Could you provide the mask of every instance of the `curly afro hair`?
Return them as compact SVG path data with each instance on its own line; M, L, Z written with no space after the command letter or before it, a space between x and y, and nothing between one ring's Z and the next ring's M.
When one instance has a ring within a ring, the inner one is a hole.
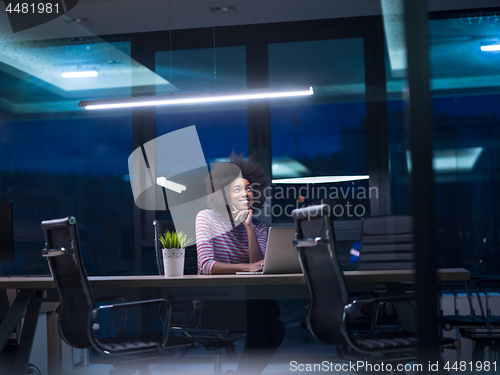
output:
M252 208L260 208L265 201L264 190L269 184L269 178L260 165L249 158L244 158L243 155L238 155L233 151L229 158L229 162L222 162L211 164L211 170L205 181L208 194L224 189L240 175L250 183L254 194L254 200L252 204ZM219 210L225 210L225 204L222 197L218 194L208 196L208 205L212 208Z

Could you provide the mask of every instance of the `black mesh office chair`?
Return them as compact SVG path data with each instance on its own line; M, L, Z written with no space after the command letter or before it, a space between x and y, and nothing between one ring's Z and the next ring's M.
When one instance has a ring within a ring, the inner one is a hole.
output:
M408 269L414 269L414 262L413 217L404 215L393 215L389 216L381 216L363 217L362 224L360 251L358 265L358 270Z
M496 352L500 352L500 316L498 311L491 311L492 315L487 315L485 301L482 297L481 287L486 283L494 282L497 286L500 281L500 277L472 277L469 286L467 281L465 287L470 309L470 315L448 315L440 318L442 328L447 331L458 329L462 337L472 340L475 343L472 355L472 362L475 363L484 360L485 348L487 347ZM474 311L472 299L477 298L477 305L480 311ZM475 291L475 295L469 291L471 286Z
M357 354L371 362L390 359L401 362L406 362L416 357L414 351L417 346L416 334L409 332L377 332L369 334L354 334L349 328L349 318L353 311L359 304L407 299L409 296L393 296L385 298L378 298L352 299L348 292L343 275L335 245L333 226L330 220L330 211L327 205L319 205L293 210L292 215L296 225L296 244L310 294L310 302L307 320L308 327L313 336L320 342L326 345L332 345L351 348L351 352L343 353L346 357L358 359ZM442 339L441 346L445 348L458 348L461 342L451 339Z
M380 270L403 269L414 269L414 259L413 218L409 215L391 215L389 216L381 216L363 217L362 222L360 248L358 264L358 270ZM396 311L392 303L387 303L385 310L381 309L380 316L383 318L390 318L397 319ZM401 283L401 290L395 292L398 294L413 292L415 288L413 282ZM385 293L386 289L385 285L374 285L374 291L381 293ZM371 310L369 305L365 305L360 310L367 313Z
M171 308L169 303L163 299L148 300L144 301L119 303L100 306L96 304L83 262L80 248L77 224L75 217L67 217L61 219L42 221L41 226L45 234L45 248L41 254L47 259L60 299L59 324L59 330L61 337L66 343L75 348L90 349L95 353L107 356L128 355L136 355L148 352L159 352L164 349L170 349L195 345L195 340L188 340L168 335L169 323ZM166 320L162 332L142 332L126 333L126 314L128 309L142 307L155 307L159 310L160 305L164 307ZM109 313L117 310L122 311L119 332L112 337L98 338L94 329L98 318L105 311ZM126 367L132 373L136 373L136 367L148 374L147 362L127 362ZM122 361L112 361L114 367L120 367Z
M171 327L189 337L196 338L203 347L214 352L214 374L222 374L222 354L221 349L225 349L227 357L234 360L237 356L234 342L245 337L245 333L241 332L231 332L231 330L224 327L220 327L208 326L202 323L202 315L203 305L200 301L200 311L195 312L192 300L184 302L172 302ZM154 220L155 235L154 244L158 270L160 275L164 274L163 256L161 243L158 236L168 230L172 231L174 228L172 221L168 220ZM197 254L196 245L186 248L184 275L197 275Z

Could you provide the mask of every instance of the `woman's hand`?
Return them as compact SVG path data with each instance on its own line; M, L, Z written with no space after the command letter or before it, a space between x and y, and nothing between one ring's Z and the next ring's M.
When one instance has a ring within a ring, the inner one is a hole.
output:
M246 268L245 272L254 272L263 270L263 264L264 266L263 260L261 260L256 262L247 264L247 270Z
M262 270L264 261L262 260L252 263L244 263L232 264L220 262L218 261L214 263L212 270L212 274L234 274L238 272L254 272Z
M246 228L254 226L253 225L252 219L253 217L253 211L252 209L244 210L239 210L234 206L232 206L232 211L233 217L235 222L239 223L240 221Z

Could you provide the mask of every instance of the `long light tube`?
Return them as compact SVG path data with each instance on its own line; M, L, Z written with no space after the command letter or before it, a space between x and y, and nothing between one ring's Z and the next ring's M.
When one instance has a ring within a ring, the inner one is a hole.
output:
M202 103L221 102L227 102L245 100L265 99L314 95L313 87L307 89L251 89L243 91L232 92L228 91L224 92L215 92L207 94L162 95L156 96L148 96L127 98L115 99L89 100L80 102L78 107L84 107L88 110L120 108L152 106L177 105Z
M329 176L307 177L292 178L282 179L273 179L271 183L278 184L297 184L332 183L369 179L369 175L360 175L356 176Z

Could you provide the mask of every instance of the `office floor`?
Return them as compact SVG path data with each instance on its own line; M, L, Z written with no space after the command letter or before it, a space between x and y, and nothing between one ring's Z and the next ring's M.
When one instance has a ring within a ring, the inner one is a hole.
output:
M286 339L264 371L264 375L280 375L296 373L299 365L316 364L320 364L324 361L329 361L337 362L336 352L335 348L323 346L313 341L301 342L297 342L297 340L287 340ZM157 361L149 365L149 369L153 375L167 374L172 375L185 375L212 374L214 370L214 356L212 351L208 351L201 347L190 351L183 359L177 358L180 351L173 356L161 361L161 363ZM104 364L92 363L87 367L76 365L73 371L64 373L63 375L107 375L112 366ZM223 372L237 369L238 359L232 361L228 359L224 352L223 357ZM239 356L241 352L244 340L240 340L237 344L236 348ZM354 372L342 372L346 374L354 374ZM115 375L122 375L118 373Z

